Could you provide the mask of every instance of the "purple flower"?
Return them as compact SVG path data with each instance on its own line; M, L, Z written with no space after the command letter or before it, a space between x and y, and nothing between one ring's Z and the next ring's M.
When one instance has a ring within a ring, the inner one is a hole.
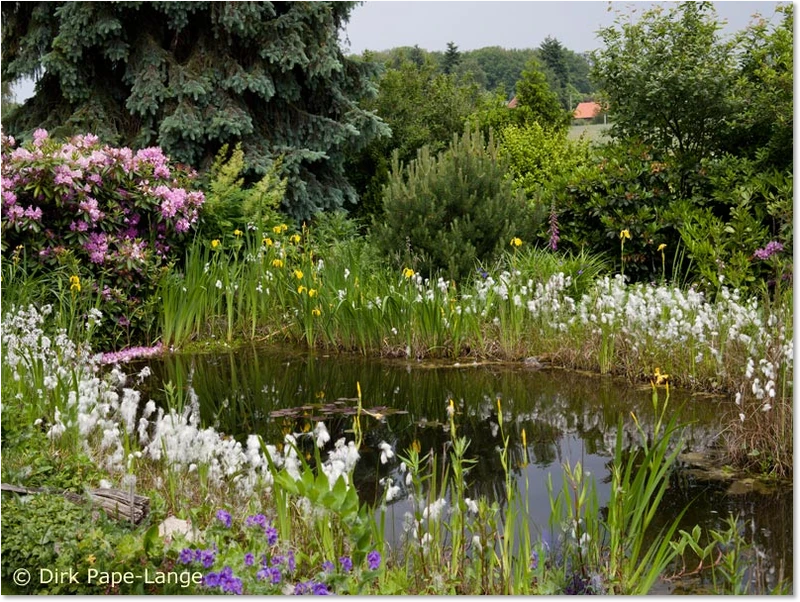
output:
M328 589L326 584L321 582L317 582L312 584L311 591L312 595L318 596L323 595L329 595L332 593Z
M281 579L281 570L275 567L271 567L269 568L263 568L259 570L256 576L258 580L268 580L271 584L276 584L280 583Z
M219 521L223 523L226 528L230 528L232 523L232 518L230 513L226 511L221 509L216 512L216 517Z
M322 570L327 573L332 573L335 569L333 562L327 560L322 563Z
M278 533L276 529L269 524L265 529L265 534L267 538L267 542L269 546L273 546L277 544L278 538Z
M210 568L214 563L216 555L214 551L209 549L210 550L198 550L199 556L198 560L203 564L204 568Z
M353 564L351 558L347 556L345 556L338 558L344 572L349 573L353 568Z
M780 242L776 241L770 241L763 249L759 249L754 252L755 257L762 260L766 260L773 255L783 250L783 246Z
M266 529L267 525L267 520L264 514L258 514L256 515L251 515L246 517L245 522L245 527L259 526L263 529Z
M244 562L245 566L249 566L248 567L253 565L255 559L253 554L251 553L246 553L244 557Z
M367 559L368 565L370 570L376 570L379 568L381 561L381 554L376 550L374 550L367 555Z
M530 566L531 570L535 570L538 568L539 560L538 552L534 551L532 553Z
M194 558L194 551L190 548L184 548L180 553L178 559L180 563L185 565L193 562Z
M218 587L220 583L220 574L213 572L206 574L203 580L203 586L211 588Z
M296 584L293 591L293 595L308 595L310 592L310 582L301 582Z
M289 550L287 554L287 567L290 573L294 573L296 567L295 556L293 550Z

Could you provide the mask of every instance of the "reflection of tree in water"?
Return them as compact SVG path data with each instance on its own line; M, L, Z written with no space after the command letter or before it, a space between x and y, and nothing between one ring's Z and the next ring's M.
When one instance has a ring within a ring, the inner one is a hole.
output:
M455 400L457 434L470 440L467 456L480 460L468 473L468 495L473 498L484 496L505 504L505 485L499 450L503 445L497 418L497 398L504 413L504 431L509 440L509 464L517 478L522 474L523 456L521 432L525 428L530 464L540 469L561 467L564 441L579 441L583 455L611 458L620 419L626 448L637 447L641 437L630 414L634 413L645 432L651 432L655 416L649 387L632 387L619 380L584 376L566 371L552 370L532 371L517 366L451 367L400 361L383 362L348 356L325 358L302 352L268 352L246 349L231 353L168 357L152 364L149 395L157 399L164 382L170 381L186 393L190 384L200 400L202 421L238 438L255 432L272 444L282 441L284 433L312 429L315 421L323 418L334 442L342 436L352 440L357 381L363 393L363 407L385 417L361 416L364 440L354 479L363 501L376 502L385 492L378 480L390 475L397 485L404 480L398 471L399 459L382 466L377 445L385 440L401 455L417 440L424 454L433 449L440 472L450 439L446 409L449 398ZM775 567L783 555L788 575L791 571L791 494L768 499L725 496L721 490L712 495L697 485L686 487L675 481L662 503L655 532L692 501L683 523L720 528L729 508L759 524L752 536ZM685 432L687 449L705 449L716 435L720 403L673 391L669 412L680 411L681 420L689 424ZM597 474L598 484L609 476ZM396 409L408 414L391 414ZM293 410L282 417L281 410Z

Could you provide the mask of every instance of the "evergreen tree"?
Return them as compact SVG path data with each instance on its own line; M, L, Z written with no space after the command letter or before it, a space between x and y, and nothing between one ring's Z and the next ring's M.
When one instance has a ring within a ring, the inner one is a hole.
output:
M457 47L452 41L447 43L447 49L443 57L442 64L442 72L445 74L449 74L453 73L456 67L460 63L461 55Z
M520 80L516 86L518 105L515 110L520 112L523 121L528 122L532 121L539 123L542 127L560 129L566 127L569 122L569 113L563 110L557 94L550 89L540 63L536 58L531 58L528 62Z
M558 40L548 35L539 47L539 56L546 71L549 72L549 83L551 87L558 95L563 108L570 109L568 95L568 87L570 83L569 71L565 49Z
M160 145L173 159L199 167L208 166L222 144L241 142L249 172L263 175L280 156L283 175L289 179L283 208L298 220L322 210L358 200L345 176L344 159L347 150L362 148L386 129L375 115L360 108L355 100L375 93L370 80L375 68L371 63L344 57L337 37L355 2L264 2L242 3L190 2L31 2L2 4L3 79L14 80L23 76L39 76L35 96L4 120L5 132L24 138L41 126L55 135L93 132L109 143L141 147Z

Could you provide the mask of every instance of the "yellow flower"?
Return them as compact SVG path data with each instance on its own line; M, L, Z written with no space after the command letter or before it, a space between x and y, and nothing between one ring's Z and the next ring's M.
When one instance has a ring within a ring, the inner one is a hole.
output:
M221 244L219 239L215 239L211 241L211 245L212 249L215 249Z
M297 287L297 292L302 295L304 291L305 292L307 290L305 286L301 285Z
M521 239L517 237L511 238L510 245L514 247L519 247L523 244Z
M316 308L312 309L312 315L316 317L318 317L321 315L321 311L319 308Z
M88 564L93 565L96 561L96 557L94 554L90 554L87 558L87 560Z
M666 384L670 376L667 374L663 374L660 372L660 368L656 367L654 372L655 380L656 385Z
M419 441L415 439L415 440L412 441L411 448L414 452L419 453L421 450L421 445Z
M293 272L294 276L298 279L302 279L303 277L303 273L301 270L297 269L296 268Z
M309 297L313 297L317 295L317 290L315 289L309 289L308 291L308 295Z
M297 244L301 241L301 237L299 234L295 234L290 237L290 242Z
M274 259L272 262L272 266L276 268L281 268L285 265L284 264L283 260L279 259Z
M626 239L631 239L631 237L630 233L628 229L625 229L620 232L620 238L623 242Z
M279 234L286 231L289 227L285 224L281 224L273 227L273 229L272 229L274 233Z
M404 268L403 273L404 277L408 279L414 276L415 274L414 270L410 268L406 267L408 268Z
M264 238L262 242L264 245L269 247L274 245L272 244L274 244L271 238Z
M80 278L76 275L72 275L74 276L70 276L69 283L70 281L70 290L72 291L81 292L81 287Z
M661 252L662 251L668 246L664 243L663 243L658 246L657 251Z
M237 229L232 233L237 237L241 237L243 234L243 232L241 230Z

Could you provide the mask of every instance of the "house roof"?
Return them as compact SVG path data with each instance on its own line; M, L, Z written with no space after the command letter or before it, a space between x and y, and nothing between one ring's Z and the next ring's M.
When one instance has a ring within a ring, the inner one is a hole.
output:
M573 114L575 119L593 119L601 110L601 106L595 102L580 102L577 106Z
M516 96L514 96L507 104L507 108L516 108L518 105L518 100Z

